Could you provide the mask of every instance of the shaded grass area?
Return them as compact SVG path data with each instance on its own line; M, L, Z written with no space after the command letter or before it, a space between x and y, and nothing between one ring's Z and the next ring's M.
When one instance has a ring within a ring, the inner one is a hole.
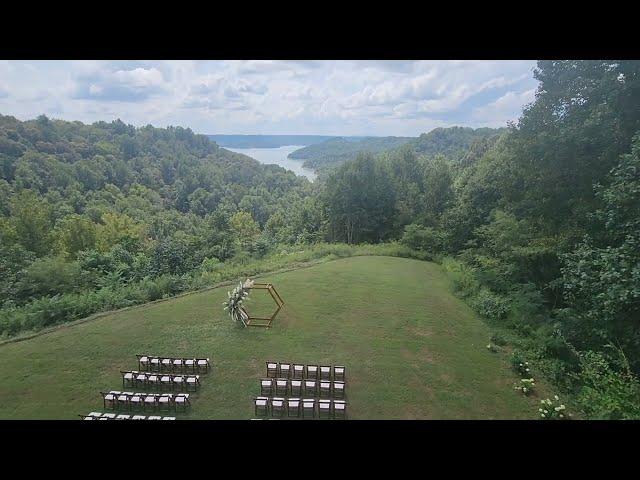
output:
M348 416L353 419L453 419L536 418L538 400L520 396L511 388L515 380L504 355L488 353L486 346L491 332L461 299L452 295L450 282L437 264L408 259L387 257L352 257L298 270L257 278L273 283L286 303L270 330L255 328L240 329L233 325L221 307L229 287L220 288L116 313L17 343L0 345L0 418L70 418L103 408L99 390L121 389L120 370L136 369L136 353L208 356L213 360L213 373L203 376L200 392L194 396L192 412L179 418L210 419L247 419L253 416L252 398L259 393L259 378L265 374L265 360L347 365ZM269 309L268 296L256 295L249 305L261 311Z

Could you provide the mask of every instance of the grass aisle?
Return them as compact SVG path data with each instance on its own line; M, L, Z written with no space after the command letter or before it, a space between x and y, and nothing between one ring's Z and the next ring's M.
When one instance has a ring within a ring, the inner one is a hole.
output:
M383 257L353 257L263 278L273 283L286 303L270 330L235 328L222 308L228 286L114 314L20 342L0 345L0 419L42 418L63 419L103 408L99 390L121 389L120 370L137 368L135 353L211 356L214 373L203 376L202 388L194 398L192 412L179 418L246 419L253 417L252 398L259 393L259 378L265 374L265 360L346 364L348 415L354 419L468 419L535 418L538 400L524 398L512 390L515 378L504 355L489 353L486 348L490 334L483 322L461 301L452 294L448 280L437 264L401 258ZM265 297L254 291L250 305L256 313L268 308Z

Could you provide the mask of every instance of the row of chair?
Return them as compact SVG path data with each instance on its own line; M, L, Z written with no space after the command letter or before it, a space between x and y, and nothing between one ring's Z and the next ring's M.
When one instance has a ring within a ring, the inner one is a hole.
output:
M176 417L164 416L155 416L135 415L108 413L96 412L92 412L87 415L78 415L84 420L176 420Z
M129 392L109 391L111 392L101 392L103 399L103 404L105 409L109 408L114 409L126 408L130 410L139 407L145 410L149 407L153 409L162 409L166 407L167 411L173 408L177 411L179 406L186 412L187 408L191 406L190 399L190 395L187 393L173 395L172 394L139 393Z
M135 355L138 359L139 370L144 371L167 372L177 372L208 373L211 367L210 358L182 357L165 357L149 355Z
M260 382L262 396L270 396L274 395L282 397L328 397L345 398L345 381L311 380L302 380L282 378L263 378Z
M256 416L265 416L269 415L280 418L284 416L296 418L325 418L346 419L346 402L343 400L327 400L323 399L317 400L313 398L296 398L268 397L263 396L254 398Z
M200 385L200 375L193 375L171 374L166 373L162 374L136 371L121 371L123 384L123 389L127 386L145 386L157 388L159 387L176 389L197 391Z
M310 365L273 362L266 361L267 371L267 377L272 378L288 378L299 379L326 380L345 381L345 366L328 366Z

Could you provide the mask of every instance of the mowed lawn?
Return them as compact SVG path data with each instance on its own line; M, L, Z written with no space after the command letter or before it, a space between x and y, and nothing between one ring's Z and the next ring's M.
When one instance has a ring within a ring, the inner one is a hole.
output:
M191 412L178 418L203 419L248 419L253 417L253 397L259 394L259 379L266 374L266 360L346 365L348 414L350 419L497 419L536 418L538 400L524 398L513 390L514 377L509 368L506 355L488 352L489 330L466 305L452 294L449 282L437 264L414 260L386 257L352 257L284 273L268 275L260 280L272 282L286 303L270 329L235 327L222 308L229 286L112 314L17 343L0 345L0 419L79 419L78 415L103 410L99 392L122 388L120 370L137 369L136 354L145 353L172 356L209 356L213 362L213 372L202 377L202 388L193 398ZM267 309L265 291L252 293L253 313Z

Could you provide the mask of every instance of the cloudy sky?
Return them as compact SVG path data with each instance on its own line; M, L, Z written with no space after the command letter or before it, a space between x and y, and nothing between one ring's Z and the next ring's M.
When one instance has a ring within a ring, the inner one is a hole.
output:
M90 122L117 119L138 126L150 124L160 127L180 125L204 134L294 134L415 136L439 126L505 126L507 121L517 119L524 105L533 100L537 83L531 75L536 62L530 61L358 61L0 61L0 114L14 116L22 120L34 118L43 113L52 118Z

